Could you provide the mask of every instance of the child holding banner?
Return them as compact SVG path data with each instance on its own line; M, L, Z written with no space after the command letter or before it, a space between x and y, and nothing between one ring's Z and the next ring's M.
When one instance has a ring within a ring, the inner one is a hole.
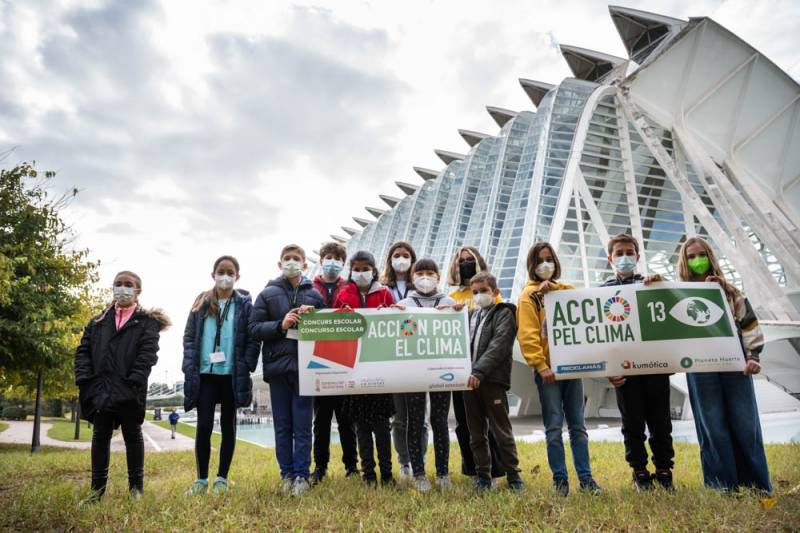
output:
M313 485L322 481L326 474L330 456L331 424L335 413L342 450L342 459L345 469L345 477L358 474L356 432L353 423L344 413L343 404L344 396L314 396L313 453L315 468L310 480ZM314 288L323 296L323 308L332 308L337 297L347 283L340 275L347 255L346 247L337 242L327 242L322 245L319 252L323 272L314 278Z
M188 490L187 495L206 494L209 488L208 473L216 405L220 405L220 419L221 441L217 474L212 486L213 493L225 492L228 488L228 474L236 444L236 408L249 406L252 400L252 383L249 372L256 370L260 344L249 336L248 327L252 306L250 293L233 287L239 276L239 263L233 256L221 256L214 263L211 275L215 287L199 294L195 300L186 323L183 340L184 354L182 368L184 375L184 411L197 408L197 427L195 445L197 477Z
M477 473L475 487L478 492L492 489L492 463L489 444L489 428L495 434L501 462L506 468L508 485L511 490L522 491L525 487L520 475L519 462L512 428L508 413L509 409L507 392L510 387L513 346L516 334L515 305L508 303L496 303L496 297L499 293L495 276L482 271L471 278L471 289L476 307L470 314L470 332L472 371L467 384L472 390L463 393L465 411L471 439L470 443Z
M390 417L394 414L394 402L391 394L364 394L345 396L343 402L345 415L355 422L362 470L363 482L374 486L377 482L373 447L377 452L381 486L393 486L395 482L392 475ZM349 282L340 292L333 307L348 309L389 307L394 304L391 293L377 281L378 273L373 255L366 251L359 251L351 256Z
M457 288L448 295L457 303L464 304L471 311L476 307L470 285L471 278L476 274L488 271L487 264L477 248L470 246L463 246L458 248L449 267L447 281L448 285ZM461 474L477 479L477 474L470 443L471 439L465 411L462 391L452 391L453 407L456 423L455 432L458 442L462 459ZM489 436L489 442L492 460L492 478L498 478L504 476L504 470L498 459L498 446L493 432L490 427ZM498 292L495 298L496 303L502 302L502 298Z
M670 385L669 374L646 374L630 376L615 376L607 378L614 386L621 417L626 459L633 470L633 482L638 491L652 489L654 479L667 490L673 489L672 471L674 452L671 435L672 427L670 413ZM629 235L619 234L611 238L607 246L609 263L613 266L615 274L604 282L601 286L614 286L661 281L661 275L655 274L645 277L635 271L640 258L638 241ZM645 425L650 436L649 440L655 474L648 472L648 457L646 443Z
M410 243L403 241L397 241L389 248L380 282L389 289L395 302L405 299L413 289L413 284L411 278L411 271L417 258L414 248ZM400 466L400 480L412 478L411 462L408 450L407 437L408 415L403 394L394 394L395 413L392 419L392 437ZM422 446L423 458L427 450L428 442L428 425L425 421L422 437Z
M522 353L529 365L535 369L535 380L539 394L546 433L548 460L553 476L553 483L556 493L566 497L570 491L562 437L562 429L565 418L568 426L574 464L579 480L581 490L598 495L602 490L592 477L588 447L588 434L585 427L583 387L581 379L555 380L555 374L550 367L544 300L544 294L550 291L575 289L572 285L558 281L561 271L560 263L552 246L546 242L538 242L530 248L527 259L529 280L520 296L517 309L518 339Z
M772 490L764 447L752 376L760 372L759 355L763 348L764 338L753 309L747 299L730 283L726 280L712 249L706 241L698 237L686 239L679 253L678 274L680 281L702 281L719 283L723 289L737 326L746 361L745 372L717 372L687 373L689 395L701 452L701 460L705 486L726 492L736 492L740 486L754 488L769 494Z
M282 249L278 265L282 272L281 276L269 282L256 299L253 307L249 324L250 335L257 341L262 341L262 360L263 378L269 385L276 440L276 454L280 468L283 492L298 497L309 490L309 473L311 460L313 405L312 397L299 395L297 325L302 314L323 305L322 297L313 287L313 282L302 274L307 268L305 250L296 244L289 244Z
M433 430L436 471L436 484L442 490L448 490L453 487L449 477L449 437L448 418L450 407L451 392L429 392L430 404L430 424ZM410 293L408 297L400 302L397 307L403 309L410 307L443 309L452 305L456 302L437 289L440 281L438 265L432 259L421 259L415 263L412 274L415 290ZM404 393L408 418L408 429L407 440L416 491L426 492L431 489L430 483L425 476L422 447L421 446L424 423L426 400L425 393Z

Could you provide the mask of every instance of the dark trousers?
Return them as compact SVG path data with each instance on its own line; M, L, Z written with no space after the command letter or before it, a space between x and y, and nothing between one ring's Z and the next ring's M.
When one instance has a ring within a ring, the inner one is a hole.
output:
M92 474L91 489L102 494L105 490L107 482L110 457L110 444L115 426L120 423L125 444L128 473L128 479L129 489L143 490L144 465L144 445L141 425L138 420L138 413L126 416L100 410L96 413L94 418L91 451L91 460Z
M491 478L492 466L492 460L489 443L489 429L493 430L498 448L498 455L501 463L505 466L506 472L510 477L517 477L520 470L517 452L511 423L508 415L509 409L507 395L505 389L499 385L483 382L478 389L463 392L463 398L470 438L470 445L475 464L475 468L478 476L487 479Z
M358 451L360 455L362 472L364 480L376 480L375 470L376 465L373 448L377 448L378 463L382 480L392 478L391 437L390 422L388 417L367 422L361 421L357 423Z
M464 391L452 391L453 402L453 406L456 422L456 426L455 431L459 446L462 459L462 464L461 471L463 475L469 476L473 476L477 475L475 464L470 444L471 438L464 406L464 402L463 397ZM505 470L499 459L499 450L495 437L491 428L488 435L492 465L492 469L491 473L492 477L501 477L505 474Z
M657 469L672 469L674 453L671 434L672 428L670 413L670 386L669 375L661 374L627 376L625 384L616 389L617 402L622 418L622 432L624 440L626 460L634 470L646 470L648 463L648 454L645 445L646 439L645 426L650 434L649 441L653 463Z
M357 471L357 454L356 433L354 425L343 411L343 396L322 396L314 398L313 447L313 453L316 471L326 472L330 458L331 423L335 413L342 450L342 461L347 472Z
M430 423L433 433L435 463L437 476L446 476L449 472L449 435L448 420L451 392L430 392ZM422 433L425 429L424 422L426 402L425 393L404 393L408 418L408 426L407 441L413 476L424 476L424 460L422 446Z
M227 478L234 451L236 439L236 410L231 375L201 374L197 405L197 426L195 448L197 475L198 479L208 479L208 474L211 446L211 436L213 431L216 406L220 405L220 421L221 439L219 463L217 475L223 478Z

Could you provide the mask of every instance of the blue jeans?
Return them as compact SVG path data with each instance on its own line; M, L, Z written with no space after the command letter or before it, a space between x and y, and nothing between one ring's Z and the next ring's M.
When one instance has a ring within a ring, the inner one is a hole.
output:
M280 469L281 479L300 477L308 480L311 461L313 406L313 397L305 397L298 394L297 375L284 374L270 378L269 382L276 446L276 454Z
M735 491L740 485L772 492L752 377L738 372L687 373L688 390L701 452L701 461L705 485L713 489Z
M566 417L570 440L574 467L580 481L589 481L592 477L588 446L588 435L584 423L584 402L582 382L580 379L561 380L545 385L540 375L535 372L535 378L540 400L545 428L548 459L554 481L568 479L562 435L563 424Z

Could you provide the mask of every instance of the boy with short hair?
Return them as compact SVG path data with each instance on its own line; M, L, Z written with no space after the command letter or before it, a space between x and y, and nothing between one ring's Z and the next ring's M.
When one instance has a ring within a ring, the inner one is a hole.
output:
M513 347L516 337L516 308L513 304L495 301L499 293L495 277L487 272L479 272L471 278L470 285L474 307L469 316L470 343L472 362L472 373L468 380L469 391L464 392L463 399L470 436L470 447L474 458L477 475L474 487L480 492L492 489L492 468L488 432L490 427L496 439L500 462L506 469L507 480L509 488L516 491L523 490L525 486L520 476L519 464L512 427L508 414L507 392L510 386Z
M320 483L325 477L330 457L330 447L331 425L334 413L336 417L342 450L342 459L347 477L358 473L357 442L355 428L352 422L343 411L343 395L319 396L314 398L313 451L315 469L311 476L311 484ZM322 245L319 251L322 273L314 277L313 286L322 296L324 308L332 308L340 291L348 283L340 275L347 257L347 250L342 244L335 242L327 242Z
M278 265L283 275L270 281L255 300L249 323L249 333L255 340L264 342L261 349L263 377L269 386L276 440L276 452L282 480L282 491L297 496L308 491L312 441L312 397L299 396L297 326L302 314L323 306L322 296L314 289L312 281L302 274L307 268L305 250L296 244L290 244L282 248ZM256 365L247 363L251 368Z
M652 489L654 480L667 490L673 489L672 472L674 452L671 435L672 427L670 413L670 385L669 374L647 374L630 376L614 376L607 378L614 385L621 417L626 459L633 470L633 482L639 491ZM636 273L636 266L640 258L638 241L629 235L619 234L610 239L608 246L608 259L616 274L604 282L601 286L614 286L638 283L646 284L663 280L658 273L646 276ZM645 444L645 425L650 435L649 440L652 458L656 470L654 475L648 471L648 456Z

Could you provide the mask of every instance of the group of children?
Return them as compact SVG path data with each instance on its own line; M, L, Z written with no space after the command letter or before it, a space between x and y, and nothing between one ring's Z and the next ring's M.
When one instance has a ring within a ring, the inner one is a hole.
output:
M395 486L392 468L392 442L397 453L401 477L422 493L433 488L424 471L430 421L433 438L436 488L450 490L448 418L452 401L463 474L472 477L476 491L491 490L494 479L505 476L510 490L524 490L508 408L514 342L532 367L541 405L554 492L567 497L570 489L561 430L566 419L574 466L581 490L594 495L603 491L593 478L584 415L584 399L581 379L556 379L550 365L544 297L549 291L574 289L560 280L561 268L555 249L546 241L534 244L527 255L528 282L515 305L502 301L497 283L477 249L465 246L456 251L446 282L457 289L449 294L441 292L440 267L431 259L417 257L411 244L402 241L391 245L381 274L370 251L356 251L349 258L342 244L330 242L320 248L321 273L312 280L305 276L306 254L297 244L283 247L278 264L282 274L269 282L253 302L248 292L234 287L241 273L236 258L221 256L213 265L214 288L200 293L192 306L184 333L184 409L197 409L197 477L186 493L199 495L209 490L210 441L216 408L220 404L221 445L218 472L210 488L216 493L226 492L235 443L236 409L252 403L251 375L261 357L264 379L269 385L282 491L297 497L325 479L329 468L331 423L336 416L346 477L359 476L369 485ZM314 309L405 308L469 309L469 334L472 369L467 391L308 397L299 395L296 327L304 314ZM76 354L76 381L80 389L82 416L95 422L92 444L92 492L86 501L97 501L105 491L111 430L121 424L126 444L131 496L141 495L143 475L142 423L148 373L156 361L159 329L169 324L161 312L144 310L138 303L142 279L130 272L121 272L114 280L114 303L90 321ZM745 372L688 373L689 394L698 435L705 485L724 491L736 491L741 486L771 492L751 374L758 374L763 338L751 306L739 291L725 279L709 244L699 237L687 239L679 253L678 280L717 282L723 289L737 324L747 362ZM673 456L668 374L609 377L616 390L627 459L636 489L647 490L657 485L672 491ZM660 275L638 275L639 243L629 235L617 235L608 242L608 260L615 272L603 285L661 282ZM654 472L649 472L645 428L648 432ZM311 471L312 448L315 468Z

